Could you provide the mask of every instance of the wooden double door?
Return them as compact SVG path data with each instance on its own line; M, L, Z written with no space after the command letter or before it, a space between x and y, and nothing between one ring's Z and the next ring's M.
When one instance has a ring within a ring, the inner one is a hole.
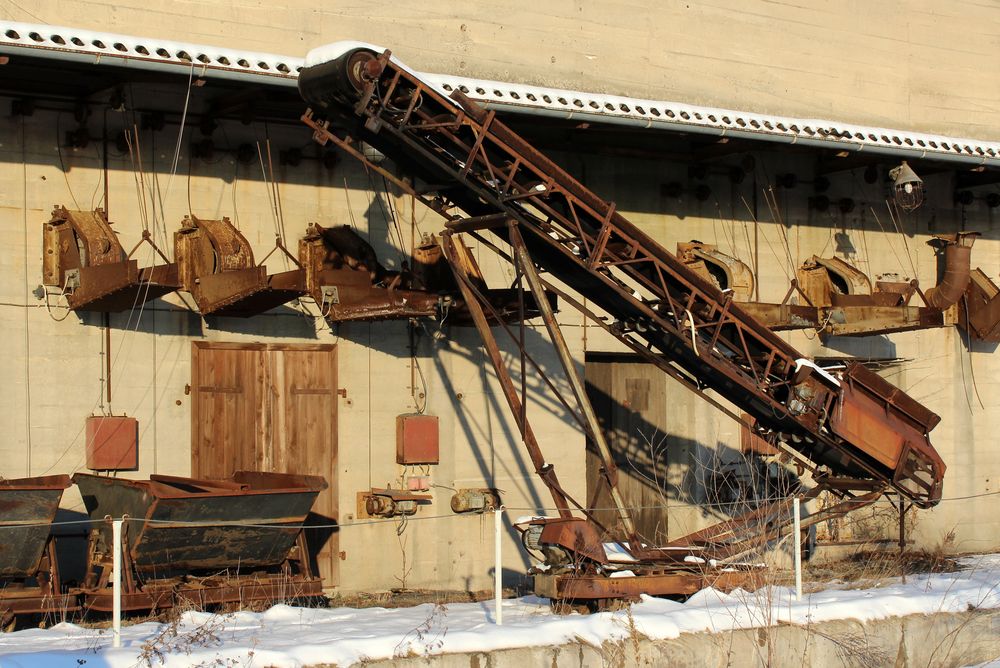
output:
M324 476L329 486L317 498L309 523L317 525L332 525L337 523L337 400L336 345L314 344L301 345L194 342L192 349L192 476L199 478L225 478L240 470L271 471ZM336 529L314 529L307 532L310 549L327 587L339 584L339 541Z

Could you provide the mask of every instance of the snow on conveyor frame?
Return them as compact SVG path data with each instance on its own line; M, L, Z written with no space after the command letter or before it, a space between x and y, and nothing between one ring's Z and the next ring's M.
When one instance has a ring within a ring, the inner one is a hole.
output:
M421 72L419 77L438 86L446 94L457 89L483 105L504 111L602 123L629 125L650 129L697 133L871 153L1000 167L1000 142L910 132L822 120L768 115L659 100L643 99ZM40 24L0 21L0 52L165 71L182 71L201 77L216 77L294 87L301 67L328 60L349 49L363 46L379 52L384 48L357 42L338 42L312 50L305 59L150 38L146 38Z

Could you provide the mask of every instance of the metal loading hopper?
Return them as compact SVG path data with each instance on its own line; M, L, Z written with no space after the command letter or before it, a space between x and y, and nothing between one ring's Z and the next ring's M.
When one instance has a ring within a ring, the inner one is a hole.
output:
M179 289L177 265L168 261L154 244L148 232L144 232L142 240L130 254L126 255L103 210L85 211L70 210L58 205L43 230L43 283L48 286L58 288L64 293L71 309L101 312L121 312ZM143 242L150 244L166 264L139 268L138 262L130 257Z
M175 233L175 255L177 259L181 286L194 297L200 312L205 315L249 317L265 312L306 294L305 273L301 268L269 275L264 264L256 264L248 241L232 224L227 217L217 220L205 220L190 216L184 218L181 229ZM278 242L278 247L294 262L298 262Z
M471 325L468 309L461 298L436 236L430 234L413 250L412 267L404 261L401 271L387 270L376 257L374 248L349 226L325 227L313 222L299 243L299 263L305 272L306 287L325 318L331 322L370 321L427 317L447 320L451 323ZM489 289L472 253L463 244L460 249L464 266L478 278L477 287L491 305L490 321L496 325L498 319L507 322L517 318L522 307L526 318L538 317L539 311L532 295L514 288ZM558 301L554 292L546 294L553 309Z
M18 614L57 612L76 609L74 598L62 594L53 540L50 531L64 491L71 483L69 476L57 475L33 478L0 480L0 597L0 616L5 624Z
M301 528L319 492L327 487L322 477L272 473L238 472L229 480L204 480L154 475L148 480L129 480L82 474L74 475L89 515L96 520L126 517L123 538L123 609L160 609L170 607L180 598L201 606L234 601L261 600L284 600L322 595L322 581L313 574ZM103 522L91 530L87 583L82 591L88 608L110 611L112 603L110 587L112 531L110 523Z

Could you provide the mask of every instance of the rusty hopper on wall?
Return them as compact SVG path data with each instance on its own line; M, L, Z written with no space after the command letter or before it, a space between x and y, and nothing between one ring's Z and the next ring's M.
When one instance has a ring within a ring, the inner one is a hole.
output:
M917 281L879 280L874 282L861 271L841 258L812 256L801 265L780 303L756 301L752 298L754 282L750 268L741 260L721 252L715 246L698 242L678 244L678 257L693 272L725 291L749 313L773 330L811 329L827 336L866 336L954 325L965 327L955 306L969 282L970 252L977 233L962 233L957 235L939 235L934 244L940 247L946 269L939 284L923 293ZM912 305L911 300L916 295L925 302L924 306Z
M249 242L226 217L220 220L205 220L186 215L179 231L175 232L175 251L182 288L194 297L200 312L204 315L247 317L269 310L306 294L304 271L300 268L269 275L264 264L256 264ZM299 262L284 249L279 238L276 248L282 250L295 264Z
M326 228L314 222L307 229L306 236L299 241L299 260L305 271L306 287L325 317L332 322L437 316L444 298L427 291L412 290L410 277L406 271L389 272L379 263L371 246L350 227Z
M322 582L313 573L302 527L319 492L327 487L322 477L272 473L238 472L229 480L202 480L154 475L148 480L124 480L77 473L74 478L92 520L126 517L123 541L123 610L151 610L168 608L183 600L202 606L232 601L264 600L273 602L322 595ZM90 533L88 574L81 592L86 609L111 610L111 523L102 521Z
M126 255L103 210L85 211L69 210L62 206L56 206L43 229L43 284L60 289L65 295L71 309L92 311L115 312L126 310L174 291L179 287L176 264L171 263L153 243L148 231L144 233L141 241ZM132 256L143 242L149 243L165 264L140 269Z
M71 483L69 476L56 475L43 477L0 480L0 507L3 511L0 523L0 622L5 626L14 620L15 615L33 613L58 613L77 609L75 598L63 593L53 539L50 532L63 492Z
M379 261L373 248L352 228L346 225L328 228L312 222L299 243L299 261L305 273L305 287L329 322L368 321L429 317L447 320L451 323L469 324L469 314L435 235L426 236L413 250L412 265L403 260L400 270L388 270ZM463 246L462 261L468 272L477 277L477 283L503 321L518 317L522 299L526 318L537 317L538 311L533 296L517 289L487 289L474 256ZM557 302L555 294L548 292L547 297L554 309Z

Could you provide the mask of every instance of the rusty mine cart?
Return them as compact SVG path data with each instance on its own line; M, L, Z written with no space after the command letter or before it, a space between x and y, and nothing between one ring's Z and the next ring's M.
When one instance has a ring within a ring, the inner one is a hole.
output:
M0 621L4 628L12 627L17 616L35 614L61 615L79 609L75 596L63 592L51 529L64 491L72 482L67 474L31 478L0 480L0 506L3 510L3 517L0 521L0 583Z
M184 603L202 607L230 603L290 601L322 597L322 580L313 573L302 527L318 494L328 486L322 477L274 473L238 472L229 480L205 480L155 475L147 480L129 480L78 473L74 477L93 525L89 535L87 576L79 593L84 610L111 611L113 606L111 583L112 565L112 525L105 517L124 518L122 545L122 610L163 610Z

